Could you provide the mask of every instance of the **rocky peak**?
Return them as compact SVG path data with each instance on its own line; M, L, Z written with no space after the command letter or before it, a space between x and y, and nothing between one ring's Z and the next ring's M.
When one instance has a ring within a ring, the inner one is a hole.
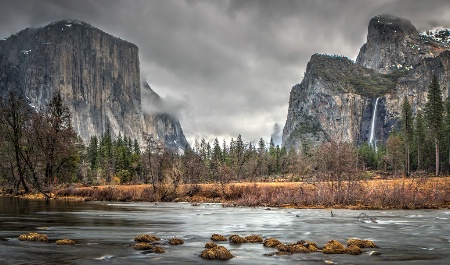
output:
M372 69L382 74L392 73L399 69L411 69L420 62L423 58L432 58L437 56L443 51L449 48L448 44L441 43L419 34L416 28L408 20L388 15L379 15L370 20L368 28L367 42L361 48L357 58L356 63L362 66Z
M400 39L404 39L408 38L413 39L419 37L417 29L412 25L410 21L405 19L389 15L378 15L370 20L368 28L368 41L395 41Z

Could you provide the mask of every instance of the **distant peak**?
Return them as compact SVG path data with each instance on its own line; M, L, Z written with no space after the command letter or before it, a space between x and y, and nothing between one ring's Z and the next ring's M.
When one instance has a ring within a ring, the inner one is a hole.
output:
M58 21L54 22L53 22L47 26L62 26L69 27L76 26L93 27L93 26L83 21L70 19L65 19L61 20Z

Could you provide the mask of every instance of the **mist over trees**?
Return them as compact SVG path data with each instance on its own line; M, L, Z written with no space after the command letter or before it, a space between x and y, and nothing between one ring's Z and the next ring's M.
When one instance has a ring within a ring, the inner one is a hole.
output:
M142 147L136 140L122 134L113 139L108 125L103 135L93 135L85 147L70 124L71 113L64 105L59 94L55 94L53 100L42 109L36 110L18 95L10 93L8 97L0 100L0 184L11 193L25 193L33 189L50 197L53 188L70 183L79 183L87 185L133 184L151 184L153 200L173 200L178 187L183 184L190 184L193 193L199 183L215 183L221 185L232 182L283 181L305 181L325 184L342 203L350 199L353 190L358 188L354 181L371 178L374 171L383 176L424 175L428 172L434 172L437 176L441 170L450 172L450 99L443 100L437 79L433 79L429 89L427 105L423 111L418 109L415 116L407 97L402 100L401 131L391 133L385 144L375 148L368 144L358 146L348 143L328 142L302 153L276 145L272 137L268 142L262 138L256 143L245 141L241 135L228 141L216 139L211 143L203 139L197 139L192 147L188 147L182 152L170 149L152 135L144 135L145 141Z

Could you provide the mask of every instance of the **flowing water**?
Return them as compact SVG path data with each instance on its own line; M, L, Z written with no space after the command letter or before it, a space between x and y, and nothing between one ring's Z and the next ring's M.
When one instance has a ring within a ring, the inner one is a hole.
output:
M255 208L224 208L219 204L203 204L196 206L186 203L129 203L52 201L48 204L42 201L38 201L0 197L0 264L200 264L324 264L331 261L335 264L450 264L450 228L449 224L450 210L403 210L381 211L333 210L336 216L331 217L329 210L309 209ZM212 261L204 260L198 256L213 233L217 233L225 235L238 234L242 236L257 234L266 237L274 237L285 243L292 243L302 239L315 241L320 247L333 238L345 244L347 238L356 237L373 240L380 248L375 250L382 254L378 256L371 256L367 253L374 249L364 249L364 253L358 256L344 254L338 255L327 255L320 253L301 253L285 256L263 256L276 250L257 243L236 245L225 242L218 243L229 249L235 257L228 261ZM163 245L166 253L158 254L134 250L131 245L135 235L152 233L164 239L175 236L183 238L186 243L177 246ZM18 241L17 236L30 232L38 232L48 234L49 243ZM78 243L71 246L56 245L55 240L69 237ZM367 218L363 220L358 217L362 212L377 219L376 223Z
M372 116L371 127L370 131L369 144L375 148L375 150L377 149L375 135L375 125L376 119L377 107L379 99L378 97L375 102L374 110Z

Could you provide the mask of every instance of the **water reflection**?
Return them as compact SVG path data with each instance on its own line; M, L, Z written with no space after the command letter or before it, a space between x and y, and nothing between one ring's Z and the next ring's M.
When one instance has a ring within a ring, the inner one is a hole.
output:
M450 240L448 221L450 210L428 210L364 211L369 215L377 218L377 222L364 222L358 219L362 211L342 210L334 210L336 217L330 217L330 210L304 209L225 208L217 204L202 204L196 207L186 203L126 203L51 201L48 205L41 201L23 200L12 198L0 198L0 264L134 264L212 264L198 256L211 235L217 233L226 235L237 234L242 236L257 234L266 237L275 237L286 243L291 243L303 239L313 240L321 247L329 240L336 239L344 243L348 238L355 237L370 239L380 246L381 256L369 256L366 252L359 256L343 255L325 255L321 253L297 254L286 256L267 257L263 255L275 251L258 244L235 245L225 242L221 244L228 248L236 257L226 262L228 264L277 264L284 263L307 264L325 264L325 260L330 260L338 264L403 264L407 263L426 264L450 264L450 258L447 254ZM178 246L165 245L166 254L156 254L135 250L131 247L135 235L150 233L163 238L175 236L183 238L186 244ZM39 232L46 233L50 239L49 243L22 242L17 240L18 235L29 232ZM70 238L78 243L74 246L58 246L53 242L63 238Z

